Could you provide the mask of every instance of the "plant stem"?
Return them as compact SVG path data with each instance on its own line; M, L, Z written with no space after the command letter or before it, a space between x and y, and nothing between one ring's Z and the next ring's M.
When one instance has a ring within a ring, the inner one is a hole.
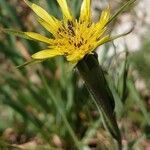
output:
M94 54L93 56L92 54L87 56L77 64L77 68L84 81L86 85L93 97L94 102L98 108L98 109L101 114L103 118L103 123L113 137L114 138L117 140L119 146L120 145L121 137L119 129L117 124L115 115L114 110L115 105L113 96L110 90L106 80L102 69L98 62L98 61Z

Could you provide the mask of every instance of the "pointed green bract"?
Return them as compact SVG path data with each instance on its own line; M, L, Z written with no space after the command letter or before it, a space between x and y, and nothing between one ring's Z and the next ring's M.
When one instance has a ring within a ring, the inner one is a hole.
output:
M93 97L94 102L97 106L99 111L103 118L104 123L106 127L112 136L118 141L118 145L121 145L121 137L120 133L115 116L114 107L115 107L114 100L113 96L107 82L102 69L98 62L98 59L93 55L89 55L85 57L85 58L78 62L77 67L78 70L80 74L85 82L86 85Z
M135 0L130 0L126 3L120 8L118 10L109 20L107 24L111 23L111 22L117 18L119 14L122 14L120 13L124 11L124 10L135 2L137 1Z
M133 31L134 27L132 27L128 32L114 36L106 36L98 41L96 47L102 45L102 44L107 43L119 38L127 35Z
M33 60L28 61L23 64L16 67L18 69L20 69L26 66L37 63L44 61L42 60L35 60L31 59Z

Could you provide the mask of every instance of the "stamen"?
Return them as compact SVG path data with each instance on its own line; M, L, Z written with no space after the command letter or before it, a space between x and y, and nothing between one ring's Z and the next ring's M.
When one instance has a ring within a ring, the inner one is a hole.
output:
M77 45L78 48L81 47L82 43L81 40Z
M68 28L72 35L75 36L75 33L73 27L73 22L69 20L68 19L67 25L68 23Z

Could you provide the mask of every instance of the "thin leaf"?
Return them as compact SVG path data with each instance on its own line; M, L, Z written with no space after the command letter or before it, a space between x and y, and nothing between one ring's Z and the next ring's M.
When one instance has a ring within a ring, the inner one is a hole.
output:
M127 8L135 2L137 0L130 0L126 3L120 8L118 10L109 20L107 23L108 24L117 18L118 16L119 15Z
M36 63L42 62L44 60L37 60L31 59L33 60L28 61L23 64L16 67L18 69L20 69L28 65L30 65Z

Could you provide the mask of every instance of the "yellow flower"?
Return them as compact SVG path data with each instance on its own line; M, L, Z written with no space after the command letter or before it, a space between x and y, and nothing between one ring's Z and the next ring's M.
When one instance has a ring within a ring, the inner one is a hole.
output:
M119 37L121 36L118 36L111 38L109 34L107 36L106 33L106 27L109 21L111 20L110 15L110 11L109 7L102 11L99 21L96 23L92 22L91 17L91 9L90 11L91 4L91 0L83 0L81 7L80 16L78 21L72 14L67 4L66 0L57 0L58 3L61 9L63 16L63 20L59 20L57 19L53 16L47 13L44 9L37 5L26 0L24 0L27 5L35 12L38 17L38 22L53 35L52 38L49 38L33 32L21 32L15 31L8 29L5 30L5 32L11 32L18 36L19 36L32 40L36 40L48 44L47 48L32 55L33 60L43 60L56 56L64 55L68 61L72 63L76 63L80 60L84 58L85 55L90 54L99 46L105 43L110 41L115 38Z

